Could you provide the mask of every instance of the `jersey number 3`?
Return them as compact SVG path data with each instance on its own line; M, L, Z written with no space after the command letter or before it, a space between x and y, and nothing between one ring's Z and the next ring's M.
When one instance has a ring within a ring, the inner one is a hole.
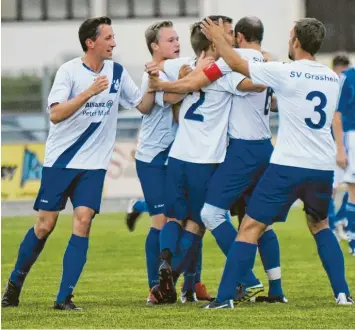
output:
M198 108L200 106L204 103L205 99L205 92L201 91L200 90L200 95L199 100L192 104L185 114L184 119L202 122L204 121L204 119L203 115L199 114L196 114L195 112Z
M319 113L320 117L320 119L318 123L314 123L311 118L305 118L305 122L310 128L315 129L319 129L323 128L326 122L326 113L324 110L327 104L327 99L325 95L322 92L318 91L312 91L307 95L306 99L312 102L314 98L318 98L320 101L319 105L318 105L314 107L314 111Z

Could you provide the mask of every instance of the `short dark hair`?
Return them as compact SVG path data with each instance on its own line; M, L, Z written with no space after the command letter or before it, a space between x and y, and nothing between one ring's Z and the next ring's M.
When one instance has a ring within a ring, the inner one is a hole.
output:
M202 52L203 51L207 51L212 43L203 33L200 27L202 21L198 21L191 26L190 41L192 47L196 55L199 56ZM207 17L213 21L213 22L218 23L219 19L222 19L223 23L227 23L232 24L233 20L232 18L226 16L220 15L213 15Z
M294 28L295 36L300 42L302 49L307 52L311 54L312 56L318 52L323 42L325 36L326 30L324 24L320 21L314 18L304 18L297 21Z
M264 32L264 27L262 22L259 18L251 16L241 18L235 25L234 32L234 33L236 37L238 32L244 35L245 38L247 42L256 42L260 44L262 43Z
M342 52L335 55L332 60L332 64L333 68L337 66L348 66L350 65L350 61L349 56L344 52Z
M153 50L151 44L159 41L159 32L161 28L168 27L173 27L173 23L170 21L162 21L154 23L147 28L145 32L145 36L147 45L150 53L153 54Z
M227 16L221 15L212 15L207 17L213 21L218 23L219 19L222 19L223 23L227 23L232 24L233 20L233 19Z
M88 49L86 44L86 40L89 39L95 41L100 32L99 27L102 24L111 25L111 20L109 17L104 16L100 17L90 18L84 21L79 28L78 34L82 49L85 53Z

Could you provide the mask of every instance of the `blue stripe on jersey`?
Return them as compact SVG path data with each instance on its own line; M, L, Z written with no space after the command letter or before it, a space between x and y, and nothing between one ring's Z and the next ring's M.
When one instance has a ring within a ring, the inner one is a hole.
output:
M89 67L84 63L81 64L88 70L94 73L98 73L96 72ZM100 73L103 69L105 64L103 64L99 72Z
M171 147L173 143L172 143L164 150L163 150L156 155L152 160L150 164L155 165L163 165L165 164L169 154Z
M82 133L76 142L75 142L62 153L54 163L52 167L57 168L65 168L69 163L84 144L100 125L101 123L102 122L98 122L94 123L91 123L87 129Z
M110 92L108 93L117 93L119 85L123 71L123 67L119 63L115 62L113 64L113 77L111 85Z

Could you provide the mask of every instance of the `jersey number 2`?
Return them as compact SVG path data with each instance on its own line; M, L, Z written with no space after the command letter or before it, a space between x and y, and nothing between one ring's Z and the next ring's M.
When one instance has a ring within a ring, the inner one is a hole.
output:
M314 123L311 118L305 118L305 122L310 128L315 129L319 129L323 128L326 122L326 113L324 110L327 104L327 99L323 92L317 91L312 91L307 95L306 99L310 101L311 101L315 98L318 98L320 101L319 105L318 105L314 107L314 111L319 113L320 117L320 119L318 123Z
M198 108L198 107L204 103L205 99L205 92L201 91L200 90L200 95L199 100L192 104L185 114L184 119L202 122L204 121L204 119L203 115L199 114L196 114L195 112Z

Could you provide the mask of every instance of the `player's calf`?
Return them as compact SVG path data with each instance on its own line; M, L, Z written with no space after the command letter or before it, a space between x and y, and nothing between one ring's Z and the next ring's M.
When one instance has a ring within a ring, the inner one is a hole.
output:
M317 220L320 218L306 209L309 228L315 239L318 249L318 253L331 284L335 297L339 297L340 294L344 294L346 297L350 296L349 288L345 276L345 267L343 254L339 244L335 236L329 227L327 219L323 220Z

